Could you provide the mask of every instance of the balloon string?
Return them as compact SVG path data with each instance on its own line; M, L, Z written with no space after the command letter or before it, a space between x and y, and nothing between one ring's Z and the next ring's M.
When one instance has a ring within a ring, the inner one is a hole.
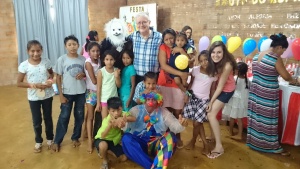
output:
M284 66L286 66L287 62L288 59L286 57L285 60Z

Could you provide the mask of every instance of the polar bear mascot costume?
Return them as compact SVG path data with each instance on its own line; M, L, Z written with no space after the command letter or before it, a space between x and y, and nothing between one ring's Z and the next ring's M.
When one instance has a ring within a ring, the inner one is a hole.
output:
M132 51L133 49L132 45L132 41L127 38L128 34L128 31L127 24L121 19L114 18L107 23L106 22L104 30L106 33L106 37L101 43L100 55L101 59L102 66L104 66L103 60L104 56L103 55L106 50L114 50L116 54L116 58L115 67L120 68L120 70L123 66L121 53L125 50L129 50Z

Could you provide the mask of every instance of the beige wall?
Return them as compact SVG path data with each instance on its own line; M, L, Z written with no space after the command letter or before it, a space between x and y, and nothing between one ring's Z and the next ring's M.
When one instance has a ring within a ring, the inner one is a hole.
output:
M178 31L185 25L190 25L193 29L193 37L196 42L204 35L211 38L216 35L227 35L227 37L238 35L243 39L251 37L257 40L263 35L269 35L273 33L283 32L288 35L293 35L300 38L300 0L246 0L219 0L154 0L88 0L90 30L97 30L101 40L105 37L104 28L104 24L114 17L118 17L119 13L119 7L127 5L135 5L151 3L157 3L158 7L158 31L162 31L166 28L171 27ZM12 0L0 0L1 9L0 14L0 86L15 84L17 76L17 47L15 21L14 17ZM236 56L243 56L241 47L233 54ZM296 26L296 28L291 28L291 26ZM289 62L294 61L291 58ZM285 28L286 25L290 28ZM228 3L233 2L233 4Z
M168 0L128 0L127 5L136 5L150 3L157 3L158 7L158 30L161 31L170 27L178 31L187 24L193 28L193 38L196 42L197 45L199 40L203 35L207 36L211 39L216 35L225 35L228 37L239 35L243 40L247 38L254 38L257 42L263 34L268 36L274 33L282 32L287 35L292 35L300 38L300 0L184 0L180 1ZM237 51L233 53L236 57L243 55L241 46ZM284 26L292 27L293 26L298 28L284 28ZM229 3L233 1L233 5Z
M88 0L89 4L88 5L89 11L88 17L89 15L89 26L90 30L97 30L99 35L100 40L102 40L105 36L104 27L105 23L106 23L111 20L111 19L116 17L117 19L119 16L119 8L122 6L126 6L126 0Z
M0 3L1 10L0 11L0 86L7 85L16 84L18 60L17 62L18 55L17 48L16 31L14 15L12 0L1 0Z

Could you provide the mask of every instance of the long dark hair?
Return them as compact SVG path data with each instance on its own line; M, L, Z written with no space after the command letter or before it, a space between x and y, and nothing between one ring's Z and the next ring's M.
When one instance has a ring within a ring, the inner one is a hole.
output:
M86 38L86 42L85 49L86 53L88 51L87 47L90 42L92 41L96 41L95 36L99 35L98 34L98 32L93 30L89 32L87 37Z
M192 36L192 32L193 32L191 27L187 25L182 28L182 32L186 32L189 28L191 31L190 39Z
M214 76L217 74L220 74L225 66L225 65L228 61L231 65L233 69L233 73L237 68L237 65L233 55L230 53L228 51L225 45L222 41L215 41L210 47L209 51L208 64L207 71L208 75L213 77ZM221 61L217 63L214 63L211 57L212 51L217 47L222 47L223 53L223 57Z
M237 75L236 83L237 85L237 81L239 77L239 76L243 76L245 78L246 88L247 90L248 88L248 81L247 76L248 66L247 64L243 62L239 62L238 64L237 62L238 77Z
M119 61L120 59L122 62L120 66L121 67L116 66L120 69L123 70L125 66L123 62L122 59L124 53L125 55L125 53L129 55L129 56L132 60L132 65L134 60L134 55L133 51L129 50L125 50L123 51L122 51L119 57Z

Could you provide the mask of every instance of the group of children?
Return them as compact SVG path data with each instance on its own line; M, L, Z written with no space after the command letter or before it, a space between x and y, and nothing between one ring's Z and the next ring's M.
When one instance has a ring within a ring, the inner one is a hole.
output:
M104 65L100 65L100 45L96 42L98 34L94 33L89 36L83 50L87 52L89 57L85 58L77 53L79 46L78 39L72 35L65 38L64 43L67 50L67 54L60 56L54 67L61 105L61 111L58 119L55 137L53 133L52 110L52 102L54 94L52 87L53 71L49 60L41 57L42 53L42 45L36 40L29 41L27 47L29 58L19 65L18 87L28 88L28 98L31 109L36 143L34 150L36 152L41 152L43 140L41 136L42 130L41 106L45 122L47 142L48 148L52 148L55 151L59 151L61 143L67 131L69 120L74 102L74 111L75 123L72 137L73 147L80 146L79 140L84 119L84 108L86 103L87 111L86 124L88 139L88 152L92 154L93 146L93 140L102 157L103 157L103 168L107 168L107 162L106 151L110 150L123 161L127 159L126 158L119 143L121 137L120 122L115 122L119 117L123 117L122 123L136 120L131 115L125 113L136 104L142 104L138 97L143 93L159 92L160 88L157 84L157 74L153 72L149 72L144 75L144 81L135 85L135 77L136 73L133 66L133 53L130 51L124 51L121 55L124 66L121 70L114 67L117 55L111 50L105 51L103 59ZM229 101L228 105L224 109L227 115L234 119L238 117L239 131L238 138L242 137L240 127L242 124L240 119L244 117L247 108L245 103L241 104L239 103L245 100L248 87L247 81L245 63L240 63L237 68L222 41L212 45L209 51L201 51L196 59L200 63L191 69L191 81L187 86L180 78L175 80L184 92L188 90L190 95L185 98L186 105L183 109L183 117L193 120L193 136L186 148L190 149L194 147L198 134L200 136L204 146L203 154L207 155L210 158L216 158L224 152L221 143L219 129L214 118L219 110ZM203 123L209 119L216 142L216 148L210 152L205 135ZM97 113L101 112L102 120L102 125L93 139L93 126L92 125L95 111ZM185 47L189 40L186 35L177 34L176 43L177 47ZM186 51L187 55L193 53L189 46ZM233 95L236 83L238 92ZM237 80L232 80L235 74L237 75ZM190 62L193 62L193 57L189 56ZM230 130L232 135L233 119ZM25 75L27 76L27 82L24 81ZM228 90L223 89L227 86Z

